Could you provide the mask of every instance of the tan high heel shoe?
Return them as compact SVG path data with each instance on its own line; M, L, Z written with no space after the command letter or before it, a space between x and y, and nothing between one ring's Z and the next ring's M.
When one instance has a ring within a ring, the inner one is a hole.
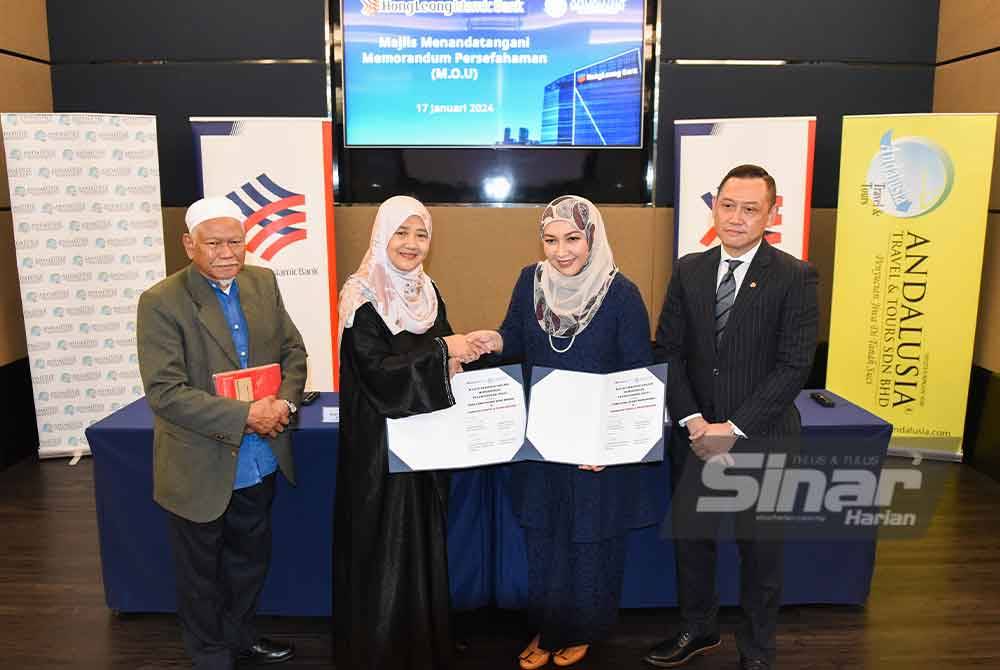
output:
M537 634L519 656L519 666L524 670L536 670L544 666L549 662L551 655L549 651L542 649L538 646L540 639L540 634Z
M568 667L582 660L586 655L590 646L585 644L583 645L571 646L556 651L553 656L553 661L555 665L562 667Z

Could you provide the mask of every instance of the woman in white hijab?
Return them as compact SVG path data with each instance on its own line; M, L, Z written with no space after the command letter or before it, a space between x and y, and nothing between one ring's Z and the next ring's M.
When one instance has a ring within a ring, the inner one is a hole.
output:
M590 644L607 636L617 617L623 579L626 531L656 522L653 472L640 465L602 468L525 461L500 473L510 477L509 488L515 513L525 533L528 564L528 605L536 635L519 656L520 668L532 670L553 661L557 666L571 666L585 657ZM586 199L567 195L552 201L543 211L539 229L545 260L524 268L514 288L508 312L498 331L478 331L468 335L470 341L501 353L501 358L535 366L606 374L652 364L648 314L637 287L617 269L606 235L600 211Z
M463 336L452 333L439 292L422 268L432 237L431 215L418 200L398 195L383 203L376 216L369 248L357 271L346 282L340 295L340 429L334 525L334 645L337 667L377 669L404 668L449 668L453 651L449 622L449 588L446 546L448 479L445 473L421 472L388 475L384 420L443 409L454 404L449 379L460 367L460 361L476 358Z

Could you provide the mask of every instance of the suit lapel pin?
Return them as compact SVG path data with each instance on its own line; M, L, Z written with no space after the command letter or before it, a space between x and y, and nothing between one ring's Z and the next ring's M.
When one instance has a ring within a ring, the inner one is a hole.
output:
M757 283L754 281L753 280L750 284L750 288L755 288L757 287Z

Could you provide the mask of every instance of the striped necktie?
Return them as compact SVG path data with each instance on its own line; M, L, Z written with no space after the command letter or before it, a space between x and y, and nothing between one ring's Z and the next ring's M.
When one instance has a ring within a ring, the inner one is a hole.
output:
M715 329L716 345L720 343L734 303L737 288L734 273L735 269L744 261L728 259L725 261L729 266L718 287L716 296L715 309Z

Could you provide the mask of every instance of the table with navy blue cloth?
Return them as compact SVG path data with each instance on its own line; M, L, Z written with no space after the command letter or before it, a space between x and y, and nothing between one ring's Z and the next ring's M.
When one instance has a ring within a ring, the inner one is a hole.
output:
M152 414L143 398L86 429L94 461L94 482L105 593L108 607L119 612L163 612L175 610L173 569L164 511L152 501ZM280 474L273 510L273 552L271 569L261 597L260 613L305 616L325 616L331 613L332 522L339 424L322 422L322 407L337 405L337 394L324 393L315 404L302 408L292 441L299 485L291 487ZM513 517L506 489L510 468L503 466L453 472L450 502L448 544L452 598L455 609L470 609L490 604L514 609L524 605L527 573L522 530ZM786 544L784 603L862 604L867 598L874 566L875 536L869 540L799 541ZM672 542L663 540L658 526L630 533L622 606L627 607L663 607L677 604ZM796 401L803 418L803 437L817 436L846 440L879 460L884 459L892 426L830 393L838 404L831 410L817 406L804 391ZM724 542L719 551L719 584L722 603L732 604L738 601L738 559L734 543ZM669 461L656 465L664 481L659 507L666 517L670 494Z
M867 529L853 534L866 539L847 539L843 536L822 540L785 539L783 604L863 604L868 596L874 568L877 530ZM801 450L829 453L833 451L870 458L868 468L877 478L887 451L893 427L881 419L825 389L822 394L836 402L833 408L822 407L810 398L811 391L801 391L796 401L802 420ZM633 531L629 533L622 598L622 607L664 607L677 605L676 566L668 516L671 481L670 463L668 459L658 465L664 493L657 502L665 527L658 525ZM506 488L511 473L508 465L495 470L493 478L496 542L494 550L495 570L495 598L498 606L518 609L526 604L527 572L523 533L512 511ZM721 605L736 605L739 600L739 559L736 542L722 539L719 546L717 580Z
M93 456L95 494L106 604L119 612L175 612L175 587L172 558L167 536L166 513L152 500L152 414L144 397L88 428L86 434ZM279 473L273 509L273 549L271 566L261 597L259 611L264 614L327 616L331 614L332 552L332 526L338 443L338 423L322 423L322 407L337 406L338 394L324 392L314 404L301 408L292 441L298 486L291 486ZM488 563L492 542L490 505L482 498L489 493L488 471L472 470L455 473L452 479L449 537L450 575L454 606L467 610L489 604L492 595L491 580L482 567Z

